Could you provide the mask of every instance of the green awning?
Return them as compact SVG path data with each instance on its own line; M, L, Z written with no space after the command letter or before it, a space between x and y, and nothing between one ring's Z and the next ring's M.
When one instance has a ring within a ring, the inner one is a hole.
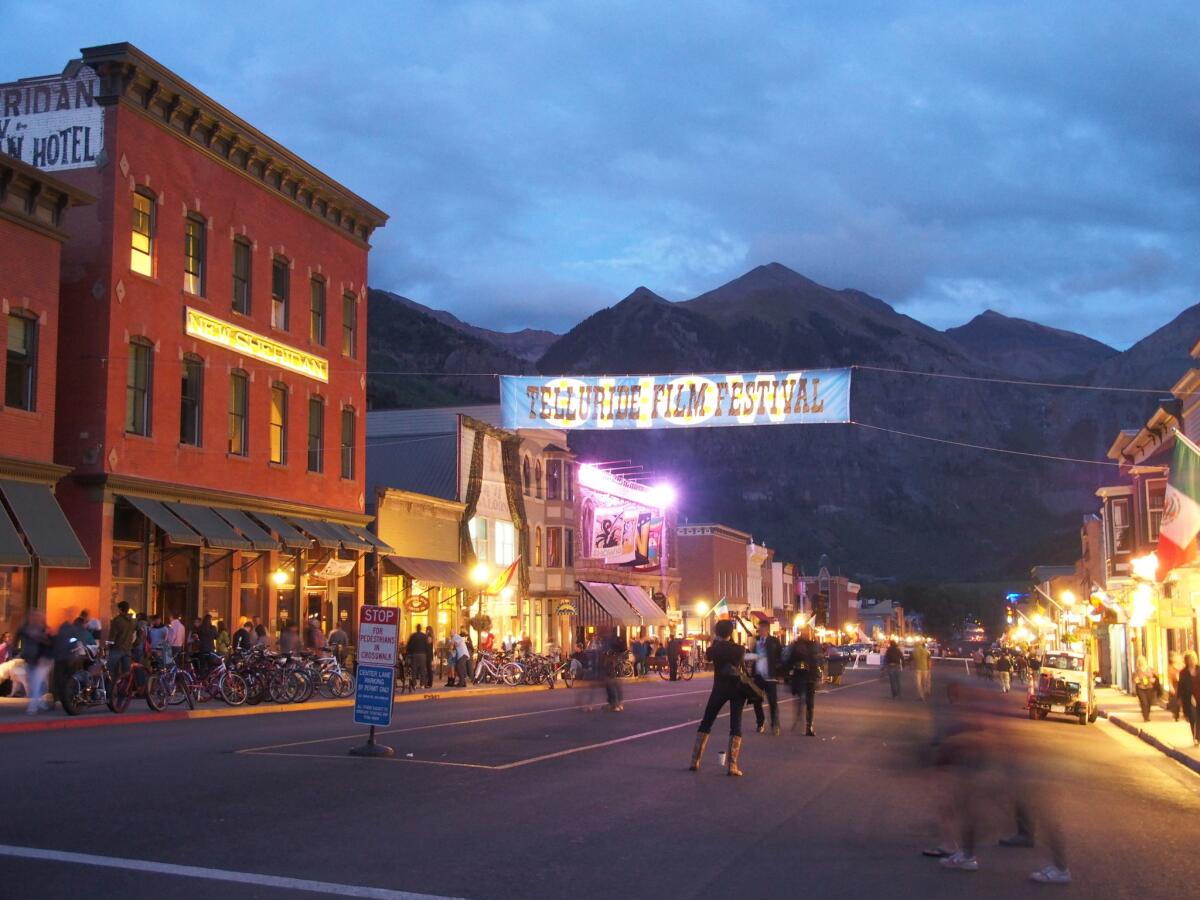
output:
M27 567L31 565L31 559L12 520L4 511L0 509L0 565Z
M210 508L198 505L175 502L164 502L164 505L202 536L210 547L220 549L253 549L253 544L239 535L230 525Z
M162 502L145 498L128 495L120 495L167 535L171 542L183 546L202 546L204 540L170 511Z
M48 485L41 483L7 480L0 480L0 490L7 500L17 523L41 566L64 568L90 568L90 561Z
M393 555L397 552L372 532L363 527L355 526L345 526L351 531L370 545L381 554L386 555Z
M309 549L312 543L311 539L294 527L291 523L279 516L271 514L254 511L253 516L264 525L276 534L279 539L288 549L297 550Z
M298 528L315 539L321 547L336 550L340 548L342 535L332 527L330 523L319 520L294 516L290 516L288 520Z
M374 545L359 534L357 530L341 523L329 522L327 521L323 523L334 533L339 535L342 545L345 549L368 552L374 550Z
M279 550L281 543L271 536L269 529L258 523L242 510L230 508L213 508L214 512L239 531L253 546L254 550Z

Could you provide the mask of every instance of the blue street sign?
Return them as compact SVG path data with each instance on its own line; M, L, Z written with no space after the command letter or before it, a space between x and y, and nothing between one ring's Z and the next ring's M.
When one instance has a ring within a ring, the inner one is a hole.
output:
M361 665L357 668L354 719L355 724L386 727L390 725L394 693L395 671L394 667L369 666Z

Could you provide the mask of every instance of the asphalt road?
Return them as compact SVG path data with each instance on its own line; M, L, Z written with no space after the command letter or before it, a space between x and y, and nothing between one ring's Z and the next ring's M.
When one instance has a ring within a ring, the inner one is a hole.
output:
M7 788L0 828L0 897L79 896L147 898L317 896L297 891L323 881L327 893L400 898L405 893L470 898L755 897L1014 897L1054 895L1094 898L1184 896L1195 875L1194 834L1200 807L1200 778L1104 722L1085 728L1064 719L1030 723L1020 710L1020 695L987 695L998 704L983 733L1000 764L979 771L969 790L982 812L978 873L944 871L918 851L937 840L937 808L962 775L928 766L931 710L908 693L896 702L873 675L851 672L841 688L818 695L817 739L790 732L795 707L784 703L784 736L755 735L748 716L743 779L725 777L715 762L727 724L720 719L700 773L684 771L709 682L630 685L625 712L585 711L579 703L597 699L581 689L403 704L381 740L397 750L394 760L352 759L346 751L364 738L346 709L9 735L0 738ZM1027 784L1066 834L1075 882L1069 887L1033 885L1027 875L1048 861L1045 849L1001 850L995 838L1012 830L1010 787ZM98 857L77 862L9 855L14 847ZM161 870L162 864L197 867L204 879Z

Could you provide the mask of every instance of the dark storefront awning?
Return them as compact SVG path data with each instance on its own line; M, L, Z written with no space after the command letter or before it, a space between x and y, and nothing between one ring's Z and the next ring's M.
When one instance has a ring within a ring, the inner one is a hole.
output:
M210 547L221 549L253 549L252 543L242 537L223 519L208 507L176 502L163 502L165 506L201 535Z
M280 549L280 542L272 537L269 530L255 521L242 510L227 508L214 508L214 512L239 531L243 537L249 541L255 550L263 551Z
M761 622L764 623L771 624L775 621L773 617L762 611L758 610L750 610L749 615L756 625Z
M17 524L23 532L40 564L47 567L76 568L89 568L90 561L48 485L39 483L8 480L0 480L0 488L8 502Z
M31 559L14 525L9 516L0 511L0 565L27 567L31 565Z
M426 583L466 589L471 586L466 568L461 563L390 555L384 558L388 565L400 571L414 580Z
M329 523L318 520L294 516L289 516L287 520L315 540L323 548L336 550L340 548L341 535L331 527Z
M160 501L128 495L120 495L167 535L171 542L185 546L202 546L204 540L180 520Z
M339 535L342 545L345 549L369 552L374 549L374 545L362 537L357 531L341 523L323 522L331 531Z
M617 590L641 616L644 625L655 627L669 625L667 614L650 597L643 587L631 585L613 585Z
M376 535L365 528L354 526L345 526L351 531L363 540L371 545L375 550L384 555L391 555L395 554L395 550L383 541Z
M312 540L280 516L254 511L253 516L275 533L278 538L288 549L301 550L310 548Z
M601 582L578 582L583 588L597 603L617 625L632 626L638 626L642 625L641 618L612 584Z

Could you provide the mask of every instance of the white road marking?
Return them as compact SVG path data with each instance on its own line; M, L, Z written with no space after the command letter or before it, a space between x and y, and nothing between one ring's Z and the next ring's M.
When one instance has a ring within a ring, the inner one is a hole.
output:
M697 725L701 722L701 717L664 727L503 764L493 765L420 759L413 757L381 757L382 761L391 762L467 768L491 771L503 771L636 740ZM331 741L353 739L362 735L351 735L344 737L322 739L241 751L237 753L305 759L315 758L347 760L354 759L347 754L287 753L271 752L282 748ZM380 734L397 733L512 718L538 714L534 712L484 718L397 730ZM825 689L819 693L828 694L868 684L878 683L875 678ZM681 693L637 699L643 700L656 699L666 696L682 696L686 694ZM781 705L799 701L799 696L781 700ZM573 706L537 712L549 712L578 708ZM718 718L727 718L729 713L725 710ZM685 693L709 693L705 690Z
M513 719L542 715L556 712L578 710L583 703L525 712L430 724L378 731L377 736L400 734ZM293 747L345 740L351 740L362 736L361 731L353 734L243 749L234 752L241 754L261 754L265 755L265 751L278 750ZM630 703L643 702L660 699L686 696L700 693L707 694L710 689L705 688L700 690L695 690L633 698L625 702Z
M348 897L369 898L376 900L451 900L443 897L374 887L341 884L287 877L174 864L8 845L0 845L0 856L101 867L251 885Z

